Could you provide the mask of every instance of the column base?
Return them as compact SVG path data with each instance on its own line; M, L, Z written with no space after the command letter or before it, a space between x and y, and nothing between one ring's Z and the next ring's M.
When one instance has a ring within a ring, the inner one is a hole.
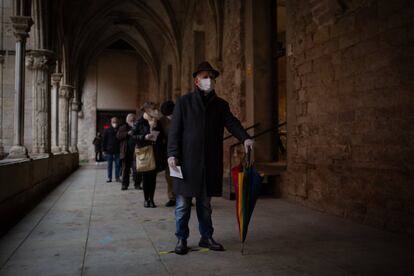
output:
M34 159L47 158L51 157L53 155L50 153L32 153L34 154L30 154L30 158Z
M57 154L62 152L60 147L56 146L53 146L51 150L53 154Z
M70 152L73 153L78 153L78 150L76 146L75 147L71 146L70 148Z
M12 146L10 150L10 152L8 156L7 155L7 159L16 159L25 158L29 158L27 148L23 146Z
M0 149L0 160L4 159L5 155L4 148L1 144Z
M60 153L67 154L69 153L69 151L67 147L60 147Z

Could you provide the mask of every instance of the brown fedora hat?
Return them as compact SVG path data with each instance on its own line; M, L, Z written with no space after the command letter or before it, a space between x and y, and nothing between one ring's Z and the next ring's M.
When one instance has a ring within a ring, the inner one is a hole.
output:
M195 72L192 74L193 78L195 78L199 72L204 71L209 71L214 73L216 79L220 74L220 73L212 67L210 63L206 61L202 61L198 66Z

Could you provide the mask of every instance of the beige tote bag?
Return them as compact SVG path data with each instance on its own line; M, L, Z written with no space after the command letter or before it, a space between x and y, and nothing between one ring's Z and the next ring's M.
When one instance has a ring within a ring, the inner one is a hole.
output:
M140 148L136 148L135 150L136 156L136 162L137 172L145 172L153 170L156 168L156 164L153 146L151 145Z

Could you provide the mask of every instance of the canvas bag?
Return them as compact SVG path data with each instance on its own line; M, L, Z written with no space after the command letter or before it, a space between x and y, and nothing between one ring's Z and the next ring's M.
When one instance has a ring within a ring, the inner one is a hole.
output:
M156 164L153 146L151 145L135 149L136 157L136 162L137 172L145 172L153 170L156 168Z

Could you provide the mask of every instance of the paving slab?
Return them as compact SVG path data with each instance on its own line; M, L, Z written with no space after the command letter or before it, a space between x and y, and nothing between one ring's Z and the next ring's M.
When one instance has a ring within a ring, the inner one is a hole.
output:
M167 200L166 185L163 173L158 176L155 200L159 208L144 208L143 191L131 188L122 192L120 182L105 183L105 166L83 166L64 181L47 197L0 240L0 275L34 275L38 276L59 275L266 275L414 275L414 242L412 238L383 231L296 205L280 199L262 198L258 201L245 246L245 254L241 254L234 206L235 202L220 198L213 198L213 219L216 239L225 245L226 251L221 253L198 248L199 235L195 209L193 206L190 224L190 236L188 243L191 249L188 255L180 256L172 253L176 241L175 235L174 209L163 206Z

